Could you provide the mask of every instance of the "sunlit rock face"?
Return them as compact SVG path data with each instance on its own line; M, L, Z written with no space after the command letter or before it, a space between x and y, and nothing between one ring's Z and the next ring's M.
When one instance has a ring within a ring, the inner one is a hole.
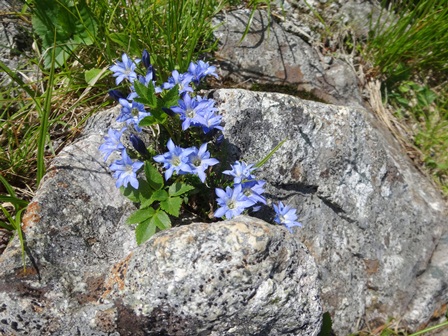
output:
M437 189L414 166L388 132L381 128L369 112L363 109L322 104L282 94L229 89L215 91L213 96L219 103L219 108L225 122L224 133L235 159L242 159L249 163L258 162L282 141L287 140L265 165L257 171L257 177L265 179L268 195L297 208L303 228L296 231L296 237L306 245L315 259L323 282L322 295L324 310L330 311L333 317L333 328L341 335L356 331L360 323L384 323L390 317L401 318L403 323L413 330L427 322L444 304L447 296L446 281L448 275L447 250L445 231L447 227L446 206ZM255 216L266 219L273 214L267 208Z

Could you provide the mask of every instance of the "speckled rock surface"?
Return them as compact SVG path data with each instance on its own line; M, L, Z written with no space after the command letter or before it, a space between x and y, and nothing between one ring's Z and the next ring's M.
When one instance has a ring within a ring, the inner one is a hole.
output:
M84 135L75 143L65 148L53 161L23 219L23 227L27 242L27 269L23 271L19 243L16 238L0 257L0 335L76 335L75 329L88 335L86 321L76 326L71 322L82 317L75 312L90 302L94 302L101 296L105 274L111 265L127 255L135 246L134 232L124 222L134 207L115 187L111 175L107 170L97 149L102 138L101 129L106 131L113 118L113 114L107 112L98 122L96 128L88 127Z
M300 243L283 227L271 225L254 218L241 216L232 220L211 224L201 223L185 226L162 232L140 247L121 263L106 282L106 289L111 292L105 296L105 301L119 301L135 316L136 324L151 324L150 334L185 335L317 335L320 329L322 311L320 304L316 265L304 246Z
M30 24L26 22L19 17L13 14L15 12L20 12L23 5L19 0L0 0L0 13L3 13L0 17L0 23L1 27L0 32L0 61L1 61L14 71L19 70L32 78L34 75L23 69L27 62L27 58L23 56L24 52L30 52L33 41L30 32L31 28ZM10 83L11 79L2 70L0 73L0 86L4 86Z
M419 173L387 132L376 126L376 122L365 110L321 104L280 94L228 89L215 91L214 95L225 121L224 133L233 149L233 153L250 163L257 162L271 151L282 139L287 141L262 168L257 176L267 181L269 195L298 208L303 228L297 232L297 238L304 242L316 260L322 280L322 298L325 310L331 311L335 332L342 336L355 331L367 323L372 327L380 325L390 317L398 318L409 328L415 330L441 312L447 300L448 250L446 231L448 226L446 205L436 189ZM265 218L274 215L266 210L259 215Z
M320 329L322 311L316 265L307 250L284 228L267 224L257 219L242 217L235 223L205 224L194 224L158 234L146 244L136 248L134 232L124 221L135 208L119 191L98 150L102 138L119 111L115 108L95 115L87 124L82 137L62 151L53 161L23 219L23 228L27 243L27 269L23 270L20 246L17 239L12 241L0 258L0 335L64 336L79 335L111 336L168 335L297 335L317 335Z
M239 85L258 83L291 84L296 85L300 91L310 92L323 101L338 105L363 106L361 95L358 86L357 76L349 65L341 60L331 58L323 59L312 46L307 43L297 34L292 33L284 29L272 19L270 21L265 11L256 11L250 28L245 38L241 42L250 14L250 10L241 9L229 12L225 15L217 16L214 21L217 28L214 34L219 42L219 49L216 55L220 65L222 74L225 78L229 78Z

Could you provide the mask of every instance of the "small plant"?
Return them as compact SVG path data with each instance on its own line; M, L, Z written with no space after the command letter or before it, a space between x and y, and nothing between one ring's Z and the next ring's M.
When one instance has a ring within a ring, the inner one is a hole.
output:
M190 212L205 220L220 218L230 219L242 213L250 208L255 210L262 204L267 204L266 199L263 195L265 182L256 178L253 174L256 169L266 162L281 145L281 143L256 165L238 161L234 162L229 170L222 170L228 165L221 127L222 118L217 112L214 100L194 93L205 76L217 76L215 67L202 61L190 63L187 72L183 73L173 70L167 81L157 83L155 70L150 61L150 54L145 49L141 59L130 59L126 54L122 54L122 59L110 68L116 80L116 84L126 83L131 92L125 94L117 90L111 90L110 95L120 102L121 108L117 121L127 124L120 129L110 129L100 148L106 162L112 156L118 157L109 166L116 181L116 186L132 201L139 204L139 209L128 218L128 224L137 224L136 231L137 244L141 244L152 236L157 230L163 230L172 227L172 217L179 217L183 210ZM276 214L274 221L285 226L290 230L295 226L302 226L297 220L296 210L280 203L273 206ZM144 126L152 135L151 145L147 146L141 138ZM128 136L129 147L123 144ZM137 66L143 63L145 71Z

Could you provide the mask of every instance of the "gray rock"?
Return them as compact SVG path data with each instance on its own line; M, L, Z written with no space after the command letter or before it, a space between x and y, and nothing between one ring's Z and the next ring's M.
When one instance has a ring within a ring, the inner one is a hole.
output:
M250 10L242 10L233 11L215 18L214 22L218 27L214 33L215 37L219 40L219 50L216 55L220 63L223 76L229 78L240 85L252 82L260 83L291 84L297 85L298 90L310 92L320 99L330 103L341 105L362 106L361 94L358 88L356 75L348 65L341 61L335 62L325 71L318 53L308 44L298 36L285 31L262 10L256 11L249 30L247 36L242 40L246 26L250 16Z
M2 27L0 30L0 60L4 63L14 72L23 69L27 62L25 57L23 57L24 53L31 50L31 48L33 41L30 31L30 26L23 21L20 17L12 14L3 14L4 13L9 13L20 12L23 3L16 0L0 0L0 12L2 12L0 19L0 23ZM11 83L11 79L2 71L0 74L0 85L5 86Z
M27 243L27 269L23 271L19 242L16 238L0 257L0 293L1 297L0 322L0 334L22 334L26 331L30 335L73 335L70 328L65 329L76 316L75 312L89 302L95 302L101 294L105 275L111 265L127 255L135 246L134 234L130 227L124 224L127 217L136 208L115 188L113 180L97 149L109 124L103 123L98 126L102 131L85 133L77 142L65 148L53 161L23 219L23 228ZM76 326L81 330L86 330L82 325Z
M119 300L135 318L136 324L152 323L150 334L159 335L164 331L171 335L315 335L319 332L322 314L317 283L317 268L306 248L300 243L283 227L270 225L260 220L241 215L233 220L210 224L204 223L185 226L162 232L136 250L117 267L118 272L112 272L106 287L111 291L105 299L113 302Z
M446 303L447 289L448 254L445 234L447 226L446 206L438 192L415 168L388 133L377 126L376 122L365 110L345 107L339 107L301 100L287 95L239 90L218 90L213 94L225 119L225 135L234 148L235 158L240 156L247 162L257 162L271 151L281 140L288 140L259 171L259 177L268 181L268 190L271 196L298 208L304 228L296 232L297 238L304 242L316 260L323 283L322 294L324 309L332 313L334 330L341 335L356 331L366 321L371 326L384 322L391 316L402 320L403 324L414 330L421 324L426 323L437 308ZM267 210L259 215L267 219L270 214Z
M263 332L270 335L316 335L320 329L322 311L315 263L305 247L299 243L283 227L268 225L257 219L242 217L235 222L212 224L196 224L175 229L158 234L149 242L137 248L133 231L124 221L135 208L119 191L98 150L102 137L110 126L117 127L114 120L119 110L115 108L94 116L87 124L82 137L62 151L53 161L23 219L23 229L26 239L27 269L23 269L19 242L16 237L0 257L0 335L114 335L258 335Z

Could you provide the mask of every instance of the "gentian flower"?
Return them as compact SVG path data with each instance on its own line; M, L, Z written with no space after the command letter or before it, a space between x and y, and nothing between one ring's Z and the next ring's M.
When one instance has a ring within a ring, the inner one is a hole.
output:
M122 150L122 159L114 161L109 167L111 171L115 171L113 175L116 180L116 187L118 188L122 186L127 187L129 183L134 189L138 189L139 183L137 179L136 173L144 164L143 162L137 161L134 162L130 159L125 150Z
M121 137L123 133L126 129L126 127L120 130L112 129L114 128L109 128L107 137L106 135L105 138L105 142L100 145L99 149L104 155L104 161L107 161L108 157L115 151L121 151L125 149L124 145L121 142Z
M202 113L204 114L197 118L197 119L205 134L207 134L213 130L214 129L224 130L223 129L221 125L222 120L222 116L219 115L212 111L205 111Z
M167 180L172 176L173 172L180 174L192 173L193 172L189 162L189 155L195 150L191 148L184 149L180 147L175 145L170 138L167 145L169 151L161 155L154 156L153 159L159 163L163 163L163 168L166 168L165 175L165 180Z
M242 183L242 191L243 193L247 198L255 203L261 203L266 204L266 198L261 195L265 192L263 187L264 186L266 182L261 180L257 181L255 180L254 180Z
M294 209L288 206L286 206L280 201L278 205L273 204L274 209L276 213L274 220L277 223L286 226L288 230L292 233L292 227L296 226L300 227L303 225L297 221L296 209Z
M248 181L255 180L255 177L250 173L256 169L257 168L252 168L254 164L247 165L245 162L235 161L234 165L231 165L232 169L233 170L228 170L221 172L224 174L234 176L234 183L240 183L244 181Z
M241 185L236 185L233 189L227 186L225 192L223 189L217 188L215 190L217 197L218 195L217 202L220 208L215 211L214 217L225 217L226 219L230 219L241 214L245 209L255 204L255 203L251 201L242 193L242 189Z
M201 120L205 120L202 116L206 108L210 108L209 103L205 101L198 102L196 97L191 98L188 93L183 93L182 98L178 102L178 106L171 107L172 111L180 115L180 119L182 120L182 130L186 131L185 130L189 128L192 123L194 126L201 125Z
M210 158L210 154L207 150L207 143L203 143L198 151L197 147L192 147L193 151L188 157L193 173L197 174L202 182L204 183L206 178L205 171L209 166L215 165L220 162L214 158Z
M111 98L112 98L117 101L119 101L120 97L121 99L125 99L126 97L122 92L118 90L112 89L113 90L109 90L108 92Z
M216 72L216 68L215 66L211 66L207 63L209 62L204 62L201 60L197 63L191 62L189 66L188 71L193 77L193 82L197 85L199 85L200 80L204 77L208 75L211 75L217 78L218 78L218 76Z
M116 82L117 86L122 80L127 79L132 83L137 77L137 75L135 71L136 66L140 61L139 59L133 60L128 58L128 56L124 53L123 52L122 58L122 62L118 61L115 65L111 66L109 69L114 72L112 77L118 77L116 78Z
M146 49L144 49L142 53L142 62L144 66L148 69L150 67L152 67L150 60L150 55Z
M172 71L172 76L168 77L168 82L163 83L162 88L165 89L170 89L174 87L177 83L179 86L179 94L181 94L185 92L193 92L193 88L191 86L190 87L193 76L191 74L187 73L181 74L176 70Z
M137 132L141 132L142 130L138 125L141 120L145 117L152 115L146 111L143 104L133 101L130 103L125 99L119 99L119 101L122 106L121 112L119 116L115 119L119 122L125 122L129 125L132 124Z
M131 134L129 139L132 145L137 152L145 158L150 158L150 154L146 146L142 140L137 136L135 134Z

